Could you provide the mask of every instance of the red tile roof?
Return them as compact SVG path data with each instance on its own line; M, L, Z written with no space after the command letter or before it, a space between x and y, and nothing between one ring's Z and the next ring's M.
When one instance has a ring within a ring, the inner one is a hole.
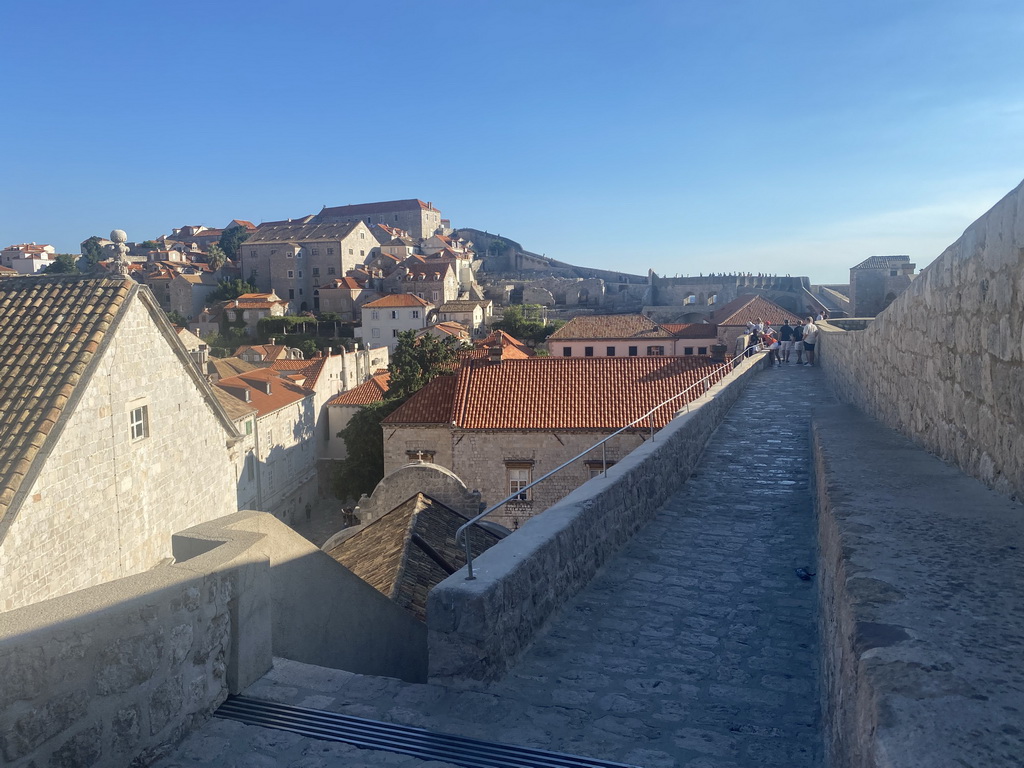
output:
M549 340L561 341L602 339L600 340L662 337L669 336L654 321L642 315L634 314L630 315L599 315L574 317L550 336Z
M279 376L277 372L268 368L262 368L235 376L223 378L215 382L216 386L255 408L261 417L313 395L313 391ZM266 384L270 384L270 392L266 393ZM244 392L250 393L247 401Z
M370 302L363 305L363 308L372 308L414 307L419 308L434 306L431 303L413 294L403 293L391 294Z
M773 326L780 325L787 319L791 322L799 320L797 316L777 304L757 295L743 295L719 308L713 310L712 319L718 326L744 326L749 321L760 319Z
M466 363L455 375L437 378L384 420L388 424L451 424L457 428L488 430L587 430L610 431L623 427L658 404L683 391L710 373L717 382L729 369L704 357L654 357L582 358L540 357L496 363L477 359ZM653 417L656 429L665 426L679 407L703 393L703 387L697 387L688 395L677 399L672 407L661 408Z
M353 389L338 395L328 401L327 406L344 405L365 405L382 401L388 389L390 374L385 372L376 374L369 379Z
M308 360L276 360L271 364L271 369L283 373L300 373L303 379L303 386L310 389L315 389L326 362L326 357L319 357Z
M689 323L685 324L661 324L662 328L670 333L677 338L692 339L712 339L717 338L717 325L709 323Z

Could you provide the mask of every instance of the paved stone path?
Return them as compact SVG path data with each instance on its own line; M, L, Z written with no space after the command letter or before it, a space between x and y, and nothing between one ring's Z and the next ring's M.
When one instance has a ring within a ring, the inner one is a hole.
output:
M246 691L253 696L485 739L596 757L651 768L817 768L822 765L817 676L816 592L814 582L797 579L795 568L814 569L814 527L809 489L808 411L815 403L832 401L819 370L789 364L756 375L711 441L698 472L544 632L505 680L476 691L407 683L278 660L274 670ZM388 765L441 768L444 764L321 742L214 719L160 767L210 765L318 767Z

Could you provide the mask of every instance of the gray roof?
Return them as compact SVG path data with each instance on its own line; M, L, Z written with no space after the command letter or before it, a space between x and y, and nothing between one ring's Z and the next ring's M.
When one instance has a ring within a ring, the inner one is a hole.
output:
M296 223L281 223L261 224L245 242L247 246L256 243L265 243L332 240L339 240L347 237L360 222L338 223Z
M912 261L908 255L876 255L869 258L852 268L855 269L888 269L906 266Z

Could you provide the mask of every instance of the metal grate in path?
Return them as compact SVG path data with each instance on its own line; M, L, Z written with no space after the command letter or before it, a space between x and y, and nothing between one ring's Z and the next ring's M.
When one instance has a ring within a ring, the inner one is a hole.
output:
M327 741L343 742L359 748L388 751L428 760L441 760L468 768L634 768L625 764L474 739L417 728L241 696L231 696L215 711L215 716L244 723L287 731L307 737Z

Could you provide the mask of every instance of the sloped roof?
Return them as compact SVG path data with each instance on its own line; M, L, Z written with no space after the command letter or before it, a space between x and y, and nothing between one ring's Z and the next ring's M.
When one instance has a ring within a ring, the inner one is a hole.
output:
M353 290L365 288L365 282L361 282L355 278L351 277L345 277L336 279L319 287L320 290L331 289L346 289Z
M270 368L259 368L252 371L219 380L213 385L255 408L261 417L313 395L313 391L280 376ZM265 391L265 383L270 383L270 394ZM248 400L244 399L248 391Z
M278 357L286 352L287 348L285 345L274 345L267 344L263 345L243 345L237 348L232 355L235 357L239 357L247 351L252 350L262 355L262 362L268 362L272 363L277 361ZM303 360L297 362L308 363L308 361Z
M907 255L877 255L870 257L851 269L883 269L900 268L911 264L911 258Z
M243 220L233 219L225 229L231 228L232 224L236 225L250 231L254 230L257 228L255 224L247 220Z
M467 518L422 493L418 493L326 552L332 557L366 582L410 612L421 621L425 621L427 596L431 589L465 564L465 550L455 540L455 533ZM498 536L478 526L472 526L468 531L471 549L475 558L499 540Z
M646 356L642 357L539 357L495 363L485 359L467 361L456 374L435 379L384 420L385 424L450 424L458 428L488 430L615 430L644 415L649 410L710 374L715 382L729 371L727 367L700 356L676 357ZM699 386L688 395L675 401L673 406L661 409L652 417L656 428L664 427L677 409L704 392ZM639 426L650 426L645 420Z
M0 280L0 454L0 519L6 514L31 466L57 423L104 342L115 319L137 286L131 279L83 279L79 277L26 277Z
M480 307L481 302L473 300L453 300L444 302L439 309L440 312L473 312L476 308Z
M439 211L430 204L418 199L398 200L323 208L317 216L325 218L383 213L392 213L400 211L419 210Z
M413 294L403 293L391 294L367 303L363 305L363 308L386 308L409 307L423 308L434 306L431 303Z
M213 388L214 394L230 418L235 422L257 413L257 409L250 404L246 403L237 397L230 394L224 390L214 386Z
M281 373L300 373L304 379L303 387L315 390L326 363L326 358L321 356L306 360L275 360L270 368Z
M660 326L676 338L691 339L713 339L717 337L717 324L708 323L663 324Z
M418 335L430 333L433 328L440 332L456 338L469 340L469 332L467 328L459 323L452 321L444 321L423 329Z
M268 243L299 242L313 240L340 240L348 236L358 226L360 222L336 223L322 223L315 220L307 222L279 222L263 223L253 231L245 242L247 246L254 244Z
M365 405L382 401L388 389L390 374L385 372L376 374L366 381L351 390L339 394L327 402L327 406L346 405Z
M219 358L210 357L208 361L208 365L213 367L219 377L228 377L259 369L258 366L243 360L237 357Z
M719 326L742 326L759 318L763 321L773 326L780 325L787 320L791 322L799 320L797 316L777 304L757 295L743 295L713 311L713 320Z
M586 340L627 339L640 337L649 338L653 336L668 336L669 334L662 332L657 323L642 315L634 314L632 315L599 315L574 317L550 336L549 340L561 341L576 340Z

